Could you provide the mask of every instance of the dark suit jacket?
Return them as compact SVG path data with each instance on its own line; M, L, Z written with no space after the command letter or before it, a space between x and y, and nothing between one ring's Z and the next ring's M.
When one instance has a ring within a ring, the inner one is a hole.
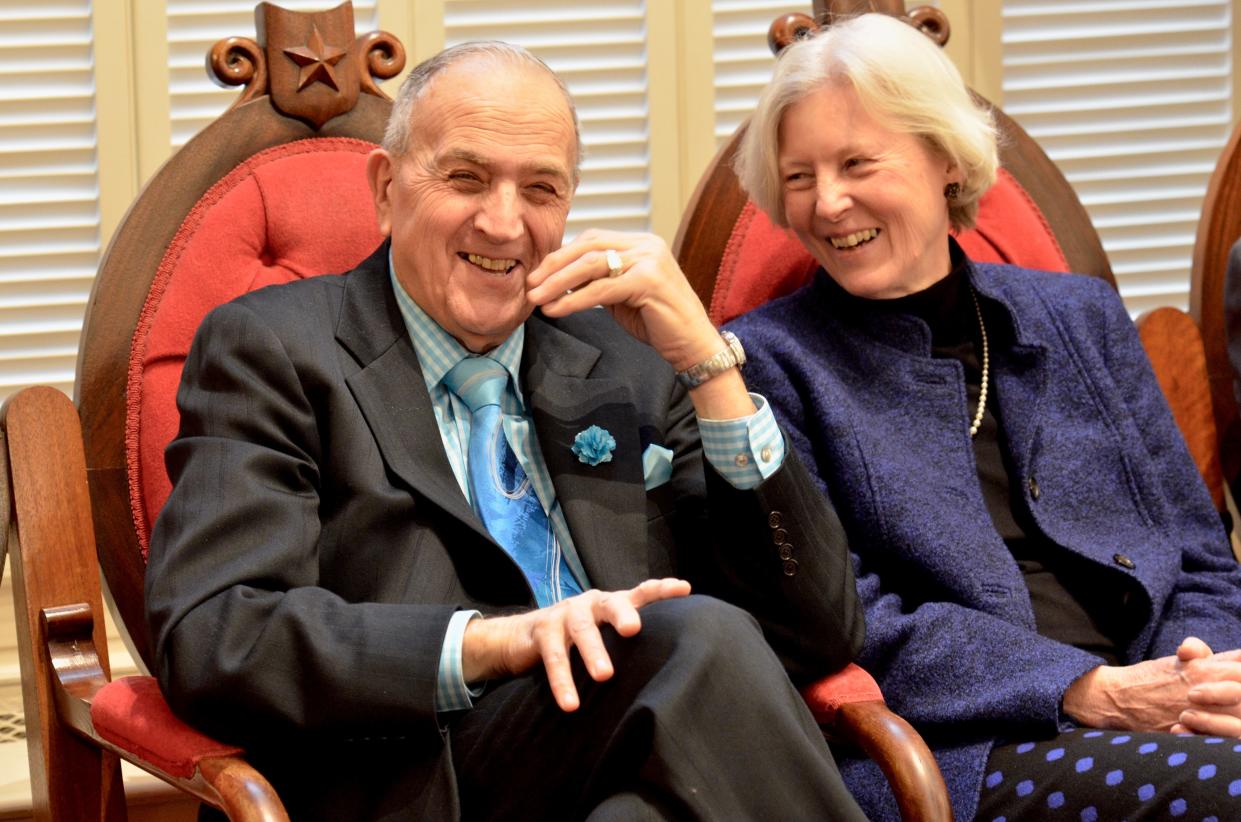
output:
M390 287L385 245L353 272L264 289L217 308L205 320L188 358L178 399L182 430L165 454L174 489L154 529L146 582L148 615L160 681L175 711L211 733L247 746L295 807L359 818L397 807L445 816L456 812L447 732L433 709L438 658L449 618L460 607L491 613L534 606L531 591L517 566L487 533L462 494L447 461L418 362ZM558 321L530 318L520 374L534 425L573 539L593 587L622 590L654 576L685 575L700 593L713 593L751 611L795 680L807 680L848 663L861 640L862 623L842 528L795 456L753 492L738 492L705 466L691 404L666 363L596 310ZM613 461L591 467L569 451L576 434L595 423L616 437ZM669 483L645 493L641 455L651 442L676 454ZM791 577L777 554L769 521L777 512L799 564Z

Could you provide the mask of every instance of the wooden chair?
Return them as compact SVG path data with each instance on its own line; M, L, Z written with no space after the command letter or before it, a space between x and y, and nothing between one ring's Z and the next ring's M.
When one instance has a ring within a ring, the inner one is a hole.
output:
M122 818L123 802L116 757L125 758L238 819L284 819L278 798L238 749L218 744L175 720L150 676L110 682L99 585L92 557L96 555L133 650L149 667L152 651L143 613L143 587L149 530L169 490L161 453L176 431L175 387L194 332L208 309L260 285L351 268L380 242L361 163L381 136L391 106L371 79L394 76L405 61L399 42L384 33L354 39L350 6L319 14L298 16L262 3L255 14L261 42L230 37L211 51L210 68L226 83L247 86L231 109L182 148L150 181L113 239L101 266L83 330L74 409L69 400L51 389L29 389L9 400L1 423L15 496L15 568L33 787L41 814L57 819ZM890 764L921 744L907 723L870 705L842 711L841 731L885 765L912 819L950 819L946 795L921 786L939 779L933 760L913 758L895 771ZM872 695L873 681L846 676L816 686L821 712Z
M719 151L700 180L680 225L672 250L715 321L720 324L775 297L790 293L808 282L817 265L792 234L777 228L748 199L733 173L732 163L745 128L744 124ZM1025 131L1004 113L979 97L992 111L1000 130L1001 171L996 185L982 200L977 227L957 238L973 259L1092 275L1116 285L1105 252L1088 215L1062 173ZM1220 510L1224 510L1213 433L1204 427L1205 364L1194 369L1193 345L1202 351L1191 319L1173 309L1161 309L1141 319L1139 329L1176 416ZM769 43L775 53L833 16L878 11L902 18L943 46L951 29L941 10L925 6L906 13L901 0L815 0L813 17L796 13L781 17L770 26ZM912 796L930 797L943 788L934 760L920 738L905 738L905 748L867 749L867 753L883 766L894 786L901 784L905 800ZM810 704L830 731L847 739L857 739L858 727L869 721L870 712L884 710L881 693L871 679L869 701L860 698L864 686L857 684L858 700L828 711L812 691L806 694ZM907 819L923 812L904 800L900 808ZM1238 198L1233 214L1241 222L1241 185L1231 186ZM901 773L912 766L918 770L918 780L907 780ZM855 666L850 673L859 683L870 676Z
M1241 470L1241 420L1233 387L1236 378L1227 355L1228 329L1224 310L1226 277L1230 248L1241 236L1241 125L1233 131L1216 164L1202 207L1192 260L1190 312L1201 333L1210 385L1210 405L1217 434L1222 481L1235 489ZM1210 433L1208 426L1200 422L1199 429L1204 437Z
M817 266L792 235L777 228L748 201L731 168L744 129L743 125L712 161L691 198L673 248L696 291L721 323L770 299L788 293L805 284ZM977 227L957 237L971 258L1097 276L1116 286L1104 249L1085 209L1064 176L1033 139L1011 118L979 96L992 112L999 128L1001 169L996 185L982 198ZM1202 342L1193 323L1175 309L1164 307L1137 319L1140 334L1182 432L1219 511L1225 511L1219 456L1202 358ZM831 17L877 11L903 19L942 45L950 35L949 21L938 8L920 7L906 13L901 0L814 0L814 18L794 12L773 22L768 41L775 52ZM1194 303L1207 340L1215 418L1223 431L1230 424L1236 444L1230 478L1241 472L1241 436L1222 337L1222 308L1200 310ZM1218 262L1212 293L1220 294L1227 249L1241 228L1241 169L1220 167L1212 187L1227 204L1216 207L1214 222L1229 225L1216 245L1228 242L1213 253ZM1241 163L1235 155L1238 137L1234 134L1230 163ZM1198 258L1204 242L1200 228Z
M262 776L246 764L240 750L208 739L172 717L152 677L110 681L98 571L100 565L135 656L150 667L152 651L143 613L143 587L148 529L168 490L160 454L177 427L173 392L194 330L210 307L264 284L350 268L378 245L379 237L363 172L364 156L381 140L391 104L375 83L400 73L405 57L399 41L384 32L355 37L350 3L320 14L296 14L261 2L256 11L257 40L233 37L215 44L209 67L225 84L246 86L232 108L178 151L147 185L109 245L95 283L82 333L74 405L46 387L24 390L5 404L3 426L12 492L14 574L32 786L37 819L123 819L126 815L117 757L132 762L236 819L286 820L282 805Z
M985 202L979 213L980 231L962 240L966 250L979 259L1031 264L1100 277L1115 285L1106 255L1087 213L1058 168L1017 123L981 98L995 116L1000 132L1000 155L1005 199L1001 207L988 209ZM674 243L674 251L701 299L713 308L713 317L721 322L731 318L742 304L729 302L716 286L729 243L754 242L745 232L754 232L769 247L776 246L783 268L795 271L769 293L746 295L751 300L763 301L792 291L806 282L815 268L792 235L772 227L764 215L756 212L737 182L731 166L745 129L744 123L715 156L691 198ZM819 27L814 20L872 11L887 13L919 27L941 46L951 33L947 18L938 8L922 7L906 13L900 0L814 0L814 17L796 12L777 19L770 28L769 43L776 53L798 37ZM1025 226L1046 226L1042 233L1051 244L1034 248L1012 245L1023 241L1022 232L1009 231L1001 217L1013 208L1021 208ZM785 259L796 253L796 262Z

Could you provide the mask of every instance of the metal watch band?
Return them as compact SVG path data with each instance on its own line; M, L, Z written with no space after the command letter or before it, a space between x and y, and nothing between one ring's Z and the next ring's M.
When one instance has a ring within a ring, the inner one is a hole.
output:
M731 331L722 331L721 335L726 347L703 361L677 373L678 380L687 388L692 389L719 375L735 367L739 368L745 364L745 354L739 339Z

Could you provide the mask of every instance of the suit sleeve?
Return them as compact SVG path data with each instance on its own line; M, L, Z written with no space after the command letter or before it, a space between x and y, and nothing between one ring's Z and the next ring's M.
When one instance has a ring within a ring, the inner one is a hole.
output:
M787 452L782 466L752 490L737 489L718 473L703 456L692 405L684 388L674 383L670 403L668 440L675 444L674 477L670 483L652 494L678 494L675 502L680 563L698 593L707 593L737 604L754 615L793 681L800 685L834 671L851 662L863 642L864 621L857 597L844 529L828 499L821 494L795 454ZM704 487L706 506L700 503Z
M1098 304L1104 307L1106 332L1104 353L1108 363L1108 372L1139 434L1133 448L1143 450L1148 469L1139 477L1152 508L1158 511L1167 542L1180 551L1180 571L1161 614L1156 615L1157 622L1148 657L1172 655L1182 639L1190 635L1199 637L1217 651L1241 648L1241 573L1219 516L1173 417L1133 325L1116 293L1108 286L1091 282Z
M178 399L182 429L164 455L174 488L154 529L146 581L147 615L155 650L156 674L175 711L221 738L243 742L265 732L353 735L438 734L434 706L438 656L453 607L348 602L320 585L318 547L320 532L320 441L315 409L280 338L245 305L229 304L216 309L202 325L186 363Z

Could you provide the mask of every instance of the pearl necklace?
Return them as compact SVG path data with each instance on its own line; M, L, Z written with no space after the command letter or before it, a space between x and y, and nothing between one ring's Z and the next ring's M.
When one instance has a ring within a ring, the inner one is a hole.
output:
M972 439L979 430L983 418L988 390L989 366L989 350L987 334L980 307L975 292L971 286L971 296L979 324L982 346L981 384L978 405L969 429L969 434Z

